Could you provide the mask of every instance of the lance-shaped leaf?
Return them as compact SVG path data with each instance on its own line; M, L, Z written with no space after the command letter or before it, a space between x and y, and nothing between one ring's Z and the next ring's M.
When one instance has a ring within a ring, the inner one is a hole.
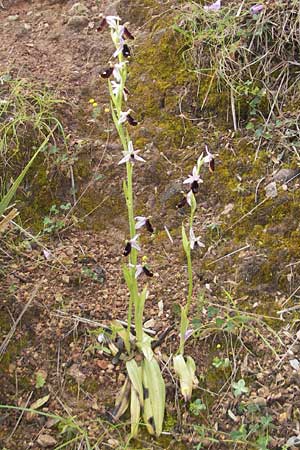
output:
M35 153L30 160L16 179L8 191L0 200L0 217L8 207L12 200L18 188L26 174L34 162L39 153L44 149L57 126L54 127L54 128L46 138Z
M196 368L194 360L188 355L186 361L182 355L176 355L173 359L174 368L175 372L179 378L180 382L181 392L186 402L191 399L193 387L199 383L195 374Z
M137 393L141 406L143 406L143 394L142 373L142 367L138 366L135 360L131 358L131 360L126 362L126 366L128 375L133 386Z
M139 426L140 416L141 407L139 399L137 392L132 383L131 388L130 412L131 414L131 437L135 437L137 435Z
M141 349L146 359L150 361L153 357L153 353L151 345L153 340L147 333L143 332L142 338Z
M120 420L119 419L126 411L129 405L129 401L130 387L131 386L130 382L128 378L126 378L125 382L120 391L117 395L115 402L115 406L112 411L111 414L114 420L115 421Z
M142 362L144 394L144 419L148 430L150 434L155 434L158 438L162 431L165 408L165 385L161 373L159 365L154 356L150 361L146 359Z

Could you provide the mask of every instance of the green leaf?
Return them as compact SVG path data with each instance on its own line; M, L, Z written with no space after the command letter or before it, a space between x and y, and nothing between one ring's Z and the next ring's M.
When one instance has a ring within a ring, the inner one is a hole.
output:
M189 409L192 414L196 416L198 416L201 412L206 410L206 406L202 401L201 399L197 399L189 405Z
M138 431L140 418L141 408L140 399L137 392L135 388L132 383L131 388L130 411L131 417L131 437L135 437L137 435Z
M17 178L11 187L1 200L0 203L0 216L3 216L2 215L7 208L11 202L13 197L26 174L38 155L46 145L48 141L54 130L52 130L51 134L49 134L30 160Z
M144 419L148 430L150 434L155 434L158 438L162 432L162 428L165 410L165 384L161 374L159 365L154 357L150 361L146 359L142 361L142 369L143 383L145 391L144 400Z
M128 375L133 386L137 393L141 406L143 406L143 395L142 374L142 368L138 366L135 360L133 359L132 359L126 362L126 367L128 374Z
M237 397L245 393L245 394L249 392L249 390L246 386L245 381L242 379L241 379L237 382L233 382L232 385L234 392L234 396Z

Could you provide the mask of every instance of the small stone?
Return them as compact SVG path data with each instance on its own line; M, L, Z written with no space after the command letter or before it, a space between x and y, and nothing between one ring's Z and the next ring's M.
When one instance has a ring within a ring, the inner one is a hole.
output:
M67 25L71 28L77 31L80 30L88 25L89 21L88 17L84 16L73 16L68 20Z
M30 24L26 23L24 24L24 28L26 31L30 31L32 27L31 26Z
M282 169L277 172L273 177L273 180L279 182L287 182L293 178L300 174L300 169L291 169L285 168L287 169Z
M19 16L17 15L11 15L7 17L7 20L10 22L14 22L18 20L19 20Z
M56 439L51 436L51 435L46 434L42 434L38 436L37 441L37 442L41 447L46 448L55 446L57 443Z
M276 197L278 193L277 192L276 182L274 181L270 183L265 187L266 196L269 198L274 198Z

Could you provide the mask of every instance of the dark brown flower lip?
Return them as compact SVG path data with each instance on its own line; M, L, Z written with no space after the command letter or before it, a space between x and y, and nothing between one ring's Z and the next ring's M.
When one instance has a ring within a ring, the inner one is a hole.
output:
M101 32L106 28L108 24L107 23L106 18L103 18L100 23L99 25L96 29L97 32Z
M112 74L114 69L113 67L109 67L109 68L103 70L100 74L101 77L104 78L109 78Z
M124 256L128 256L130 254L132 247L130 242L127 242L127 243L124 249L123 254Z
M144 274L145 272L145 275L149 277L153 277L153 272L152 272L145 266L142 267Z
M132 34L125 25L123 35L126 39L133 40L134 40L134 36Z
M183 197L180 201L176 206L176 208L181 209L179 208L183 208L187 203L187 201L186 197Z
M122 52L123 56L126 58L130 57L131 55L130 49L128 45L126 43L123 45Z
M194 180L191 185L191 189L194 194L196 194L198 192L199 188L199 183L195 180Z
M153 224L151 224L149 219L147 219L145 223L145 224L147 231L151 233L151 235L154 231L154 229L152 225Z
M127 120L130 125L133 126L137 126L138 124L138 123L129 113L127 116Z

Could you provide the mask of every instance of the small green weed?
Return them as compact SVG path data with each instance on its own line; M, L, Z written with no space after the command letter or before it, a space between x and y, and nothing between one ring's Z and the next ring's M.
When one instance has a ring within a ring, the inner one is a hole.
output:
M49 215L44 218L43 223L44 227L43 231L46 233L54 233L59 231L63 229L65 225L65 222L62 217L62 213L67 211L71 208L71 204L69 203L65 203L67 204L63 204L58 207L55 204L51 206L50 210L49 211Z

